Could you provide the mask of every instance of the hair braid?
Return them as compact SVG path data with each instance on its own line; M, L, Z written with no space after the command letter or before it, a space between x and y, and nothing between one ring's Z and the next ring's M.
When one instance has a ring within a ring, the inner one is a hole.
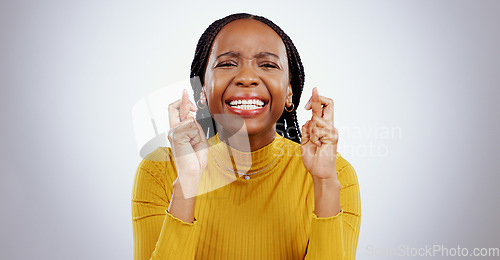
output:
M241 19L252 19L257 20L267 25L271 28L281 37L286 49L289 66L289 77L293 92L292 101L295 107L299 107L300 99L305 81L304 69L300 57L296 48L289 36L278 26L266 18L245 13L238 13L227 16L212 23L204 32L201 36L196 47L194 58L191 67L190 78L195 100L199 100L204 82L204 75L212 44L216 36L224 26L233 21ZM277 122L276 129L278 133L291 140L300 143L301 135L300 129L298 123L296 111L288 112L284 110ZM207 137L211 137L217 133L215 121L211 116L208 106L203 109L199 109L196 114L196 118L207 135Z

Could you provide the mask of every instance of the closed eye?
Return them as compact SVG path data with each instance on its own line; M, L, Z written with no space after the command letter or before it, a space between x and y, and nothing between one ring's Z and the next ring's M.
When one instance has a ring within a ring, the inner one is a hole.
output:
M217 63L216 67L229 67L236 66L236 65L230 62L223 62L218 64Z
M278 66L272 63L264 63L260 65L261 67L272 68L279 68Z

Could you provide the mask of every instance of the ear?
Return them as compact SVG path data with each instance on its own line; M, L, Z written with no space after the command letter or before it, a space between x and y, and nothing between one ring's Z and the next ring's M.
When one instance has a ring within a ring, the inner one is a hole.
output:
M292 95L293 97L293 93L291 85L289 84L287 88L286 104L287 106L291 106L293 102Z

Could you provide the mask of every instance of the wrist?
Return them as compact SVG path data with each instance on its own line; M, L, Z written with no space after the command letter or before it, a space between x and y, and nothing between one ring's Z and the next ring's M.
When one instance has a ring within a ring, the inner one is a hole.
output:
M341 185L337 178L330 178L328 179L316 179L314 182L314 186L315 214L319 217L329 217L337 215L341 211L340 202L340 193Z
M199 184L200 179L196 177L192 177L182 176L183 177L179 177L173 182L172 191L173 189L173 194L172 199L189 199L194 198L197 196L197 192Z
M326 178L313 177L315 176L312 177L315 189L337 190L340 190L341 186L341 185L337 177L338 176L333 176Z
M195 219L194 216L196 197L194 196L190 197L186 197L185 193L183 190L183 186L174 182L172 195L170 203L167 211L173 216L187 223L193 223Z

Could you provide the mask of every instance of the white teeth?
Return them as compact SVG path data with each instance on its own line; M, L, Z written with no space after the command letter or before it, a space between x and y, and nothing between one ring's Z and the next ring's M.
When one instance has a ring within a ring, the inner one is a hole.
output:
M254 105L253 105L237 105L235 106L231 106L237 109L248 110L258 109L262 107Z
M244 100L233 100L228 104L231 106L235 108L248 110L260 108L264 106L264 102L262 100L256 99L246 100L242 99Z

